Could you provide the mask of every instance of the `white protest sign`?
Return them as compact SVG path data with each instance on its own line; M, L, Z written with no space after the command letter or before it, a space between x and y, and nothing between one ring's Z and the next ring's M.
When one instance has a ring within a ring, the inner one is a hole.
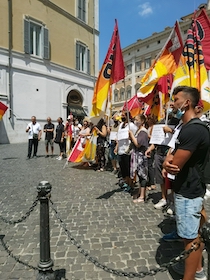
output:
M117 138L117 131L111 131L110 134L110 140L116 140Z
M117 135L117 140L128 139L129 136L128 132L128 128L127 127L123 129L119 129Z
M158 124L153 126L152 135L151 134L150 144L164 145L168 145L168 143L169 143L171 139L173 134L171 133L166 133L165 135L163 128L166 125L164 124ZM168 126L172 128L175 126Z

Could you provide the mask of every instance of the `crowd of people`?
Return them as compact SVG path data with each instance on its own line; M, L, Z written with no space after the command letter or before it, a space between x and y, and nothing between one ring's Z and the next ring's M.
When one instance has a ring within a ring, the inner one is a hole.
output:
M51 157L54 151L53 146L56 142L60 148L60 156L56 159L61 160L69 155L78 138L79 138L84 149L87 140L92 134L94 128L97 133L97 143L95 160L88 163L87 167L94 167L97 171L102 172L111 167L111 171L119 180L119 186L126 192L130 193L134 203L144 203L148 192L155 190L158 184L161 189L161 200L153 206L157 209L166 209L167 213L176 217L177 224L177 230L162 238L166 241L180 239L184 240L185 247L187 251L194 243L199 241L199 230L206 218L203 202L206 191L206 184L210 184L209 172L207 172L209 165L210 133L208 128L209 120L202 114L203 106L199 98L199 91L193 87L182 86L174 89L173 100L167 103L165 109L165 116L159 123L154 115L138 115L133 118L127 110L114 115L110 120L103 118L95 125L86 117L81 124L71 114L64 125L62 118L57 118L58 123L54 131L54 126L51 122L51 118L47 117L47 123L44 127L46 151L46 157L49 157L49 144L51 148ZM203 245L199 249L191 253L180 269L180 263L173 267L175 271L184 275L184 280L195 279L207 279L202 268L202 255ZM32 154L32 146L34 146L33 158L37 156L37 146L42 134L41 127L36 121L37 117L33 116L26 130L29 136L28 153L28 160ZM150 143L155 123L161 124L165 135L171 134L170 141L162 144Z

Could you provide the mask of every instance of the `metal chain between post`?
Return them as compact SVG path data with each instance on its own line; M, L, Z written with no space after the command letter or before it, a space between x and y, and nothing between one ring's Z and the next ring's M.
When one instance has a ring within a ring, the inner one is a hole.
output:
M21 217L20 219L12 221L13 220L9 220L1 216L0 217L1 220L6 223L11 225L15 225L15 224L23 222L25 219L26 221L26 218L30 216L31 212L34 210L37 205L39 200L38 197L37 197L35 201L34 201L32 205L26 213L26 214Z
M1 234L0 239L1 243L3 247L10 257L11 257L17 261L15 262L17 262L29 268L34 270L38 270L38 267L35 267L29 264L28 263L21 260L20 261L20 256L15 256L12 252L8 247L4 241L3 242L3 237Z
M200 246L201 240L198 242L193 243L190 249L182 252L180 255L170 260L170 262L163 264L158 268L151 269L148 271L143 271L138 273L134 272L125 272L121 270L118 270L110 268L105 265L101 264L99 261L92 257L91 257L89 253L83 249L76 239L75 239L67 228L66 224L65 223L59 215L58 211L56 209L53 205L53 203L51 199L50 200L52 210L55 212L56 217L60 222L61 226L70 240L72 244L76 246L79 252L84 255L87 260L91 262L96 266L104 270L105 271L118 276L124 276L129 278L140 277L138 278L143 278L146 276L152 276L158 273L159 272L165 272L170 267L183 260L187 258L191 252L196 251Z

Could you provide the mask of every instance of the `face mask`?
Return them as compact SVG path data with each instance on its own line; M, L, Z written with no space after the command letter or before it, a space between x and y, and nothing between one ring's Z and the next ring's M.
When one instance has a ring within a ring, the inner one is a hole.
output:
M122 117L121 119L123 123L124 122L126 121L126 117Z
M184 102L181 107L177 109L177 111L175 115L175 116L177 119L181 119L184 114L185 114L185 110L183 111L181 110L184 104Z
M76 120L75 125L78 125L79 122L77 121Z

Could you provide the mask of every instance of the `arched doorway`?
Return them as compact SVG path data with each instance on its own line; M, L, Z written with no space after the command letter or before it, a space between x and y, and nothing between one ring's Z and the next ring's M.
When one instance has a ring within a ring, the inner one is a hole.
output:
M72 90L68 93L67 98L67 105L68 103L67 110L67 118L70 113L74 116L74 117L80 119L78 120L82 120L86 115L86 112L84 110L82 106L83 102L83 99L81 95L78 91L74 90Z

